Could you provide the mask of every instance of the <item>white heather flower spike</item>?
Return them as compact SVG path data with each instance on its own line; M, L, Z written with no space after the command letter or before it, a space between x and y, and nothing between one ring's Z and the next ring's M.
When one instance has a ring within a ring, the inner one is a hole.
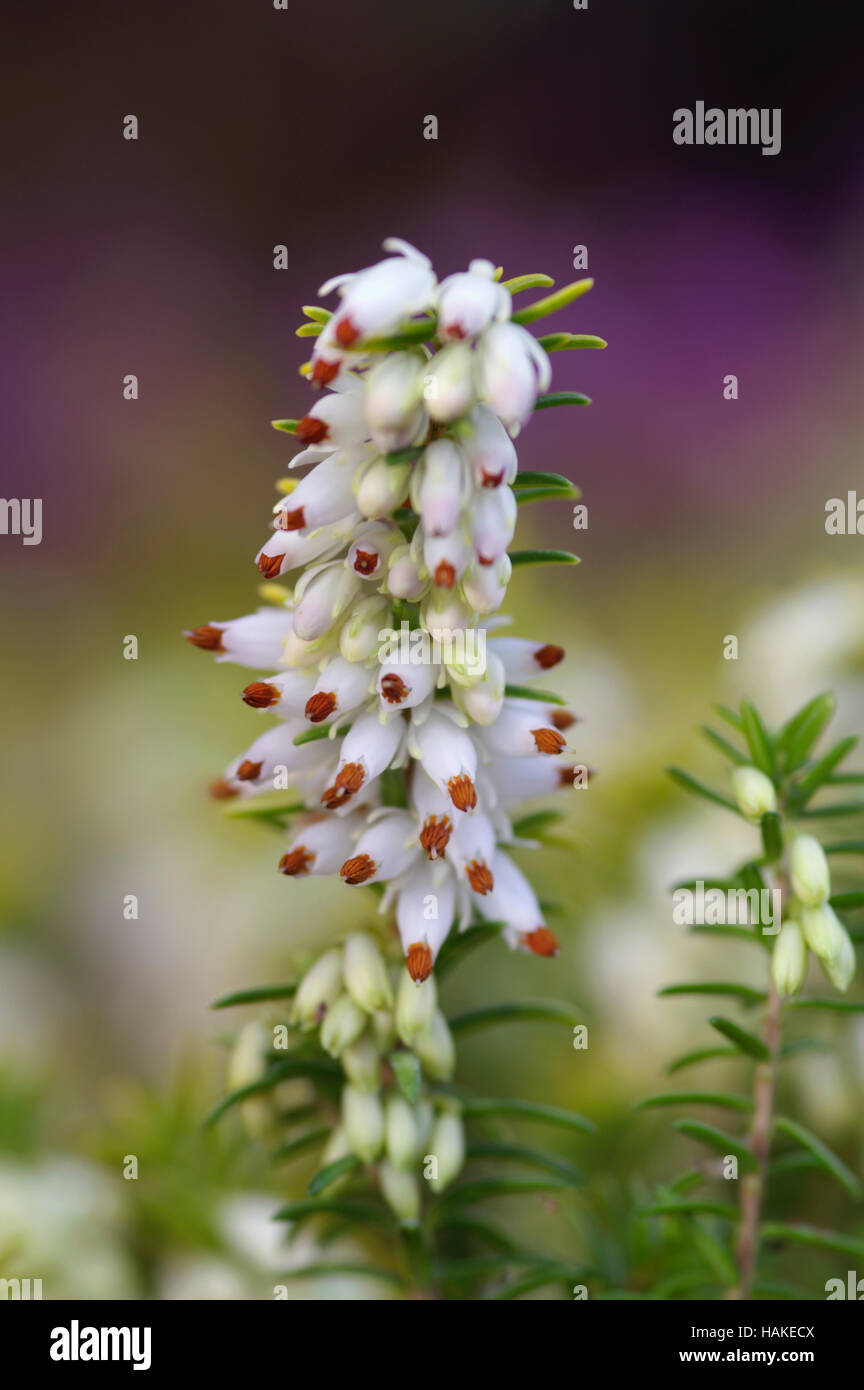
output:
M510 548L518 515L516 435L550 381L549 358L532 333L512 320L512 296L490 260L477 259L439 283L428 258L408 243L390 238L376 264L329 280L320 293L339 295L332 314L311 305L306 314L320 329L302 373L317 392L292 426L297 447L265 542L255 557L269 606L233 621L206 624L186 634L193 645L252 669L242 700L273 722L210 788L214 796L248 798L283 792L287 833L279 868L287 879L330 874L352 888L381 884L379 910L398 929L404 960L395 1005L390 998L393 951L356 932L301 983L291 1017L301 1028L320 1027L323 1047L345 1061L344 1121L332 1154L375 1161L387 1142L385 1197L399 1212L415 1211L414 1191L400 1190L401 1164L417 1150L398 1105L386 1125L377 1091L389 1085L389 1057L398 1038L415 1052L425 1078L446 1079L453 1070L453 1044L443 1016L437 1013L433 966L446 938L480 920L504 921L508 944L548 956L558 949L529 882L500 846L533 844L512 828L517 802L571 785L577 770L561 757L571 716L550 698L507 695L507 687L531 687L563 658L563 649L547 641L495 635L512 571ZM824 919L826 888L814 855L801 836L791 858L805 936L818 943L825 968L842 980L849 970L842 928ZM769 804L761 774L749 769L747 811ZM423 1144L428 1143L433 1109L425 1099L409 1109L414 1123L424 1105ZM789 934L777 956L785 981L793 977ZM274 581L291 574L292 592Z

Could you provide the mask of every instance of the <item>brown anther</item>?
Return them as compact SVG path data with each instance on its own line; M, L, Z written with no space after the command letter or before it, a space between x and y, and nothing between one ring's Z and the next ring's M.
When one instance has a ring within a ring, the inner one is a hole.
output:
M570 786L574 785L577 775L584 775L586 781L590 783L591 780L596 774L595 770L577 764L572 766L558 768L558 778L560 786Z
M349 316L343 316L336 325L335 334L336 338L340 345L347 348L356 342L360 336L360 332Z
M456 579L456 572L454 566L445 560L441 560L436 567L433 577L434 584L438 587L448 589L452 588Z
M410 689L398 674L388 673L382 677L380 689L381 695L389 704L400 704L410 695Z
M365 778L365 772L361 764L351 763L345 765L338 774L333 785L325 790L320 801L330 810L334 810L347 803L350 799L361 787Z
M241 781L253 781L257 779L260 773L263 764L261 761L255 762L245 759L236 770L235 777Z
M323 420L313 415L306 415L299 420L295 432L295 437L305 445L315 445L329 437L329 425Z
M537 649L533 654L534 661L544 670L547 670L558 664L564 657L565 653L562 647L550 644L546 644Z
M346 883L353 886L367 882L375 872L376 864L368 854L360 854L345 861L340 869L340 875Z
M365 577L367 577L373 574L381 558L377 552L366 552L358 549L355 553L353 564L355 571Z
M406 965L410 976L417 983L422 983L432 973L433 961L431 950L426 944L417 942L410 945L406 954Z
M339 374L340 361L330 362L320 358L314 363L309 379L311 384L315 386L326 386Z
M520 943L533 953L545 957L552 957L558 954L559 947L557 939L553 933L545 926L541 926L532 931L520 933Z
M443 858L453 829L452 823L447 816L428 815L419 833L419 840L429 859Z
M269 708L280 700L280 693L277 687L267 682L253 682L242 691L242 698L251 708L262 709Z
M223 778L219 778L212 782L208 788L209 794L212 798L217 800L230 799L239 795L239 791Z
M538 752L549 755L560 754L566 745L566 741L556 729L539 728L531 731Z
M311 723L319 723L329 716L336 710L337 704L335 693L331 692L317 692L310 697L305 707L305 716Z
M480 895L484 895L492 890L494 883L493 875L483 859L474 859L466 865L466 874L472 890Z
M282 554L272 555L262 552L258 558L257 565L258 569L266 578L271 579L278 577L280 573L284 557Z
M560 731L564 731L573 725L576 721L576 716L571 712L565 709L556 709L551 711L549 716L554 727Z
M472 781L467 775L458 775L449 779L447 787L451 800L456 808L461 811L473 810L477 803L476 791Z
M303 529L305 522L304 508L302 507L291 509L283 509L280 513L278 519L278 529L289 532Z
M482 566L487 567L492 565L495 561L494 557L488 557L478 553L477 556L478 563Z
M496 473L491 473L485 470L481 470L481 485L486 488L497 488L503 482L504 474L503 470Z
M187 631L183 634L191 644L204 650L220 653L225 651L223 643L223 629L212 625L203 625Z
M289 876L302 876L308 873L315 859L315 852L307 849L302 845L284 854L279 862L279 871Z

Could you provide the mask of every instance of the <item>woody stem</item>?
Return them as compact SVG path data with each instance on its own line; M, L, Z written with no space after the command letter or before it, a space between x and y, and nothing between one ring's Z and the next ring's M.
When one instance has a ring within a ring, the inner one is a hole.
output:
M769 1056L756 1066L753 1093L753 1118L747 1145L755 1160L755 1169L743 1177L740 1196L740 1213L736 1257L738 1269L738 1283L728 1296L732 1299L746 1299L750 1297L755 1274L759 1240L759 1225L763 1203L771 1143L771 1131L778 1065L782 1039L782 1002L772 981L770 985L764 1020L762 1037Z

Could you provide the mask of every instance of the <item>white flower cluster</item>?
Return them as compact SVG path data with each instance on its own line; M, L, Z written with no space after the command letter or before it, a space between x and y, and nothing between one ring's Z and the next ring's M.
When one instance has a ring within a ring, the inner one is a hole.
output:
M558 949L530 884L504 849L515 840L509 813L516 802L573 783L574 769L561 763L572 715L526 686L563 658L559 646L494 634L511 569L507 549L515 528L517 459L513 439L549 383L549 358L530 332L510 321L512 296L486 260L438 284L427 258L401 241L384 243L395 254L366 270L327 282L321 293L340 290L337 311L308 310L318 336L306 376L328 391L301 421L285 422L305 446L291 466L313 465L295 487L291 479L257 563L267 580L302 571L282 603L230 622L213 622L186 635L219 659L274 673L245 687L246 703L279 719L229 766L219 786L223 795L251 795L290 784L307 808L295 823L280 867L286 875L340 874L346 884L383 883L382 912L393 906L409 972L414 981L425 981L454 922L464 929L475 915L502 923L508 944L548 956ZM404 651L387 639L397 621L415 637L435 638L434 649ZM481 659L466 659L465 634L474 636Z

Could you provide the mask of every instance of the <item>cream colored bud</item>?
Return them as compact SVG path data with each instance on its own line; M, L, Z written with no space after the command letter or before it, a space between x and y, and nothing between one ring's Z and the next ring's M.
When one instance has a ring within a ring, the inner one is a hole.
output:
M847 935L833 910L827 903L817 908L802 908L800 914L801 924L807 944L816 956L825 964L832 964L837 961L844 950L844 937Z
M443 1081L451 1079L455 1065L455 1045L444 1015L440 1010L436 1010L429 1026L418 1035L414 1044L414 1050L421 1063L423 1070L431 1079Z
M346 987L354 1001L364 1010L371 1013L393 1005L393 995L384 960L377 943L367 933L357 932L348 937L344 946L343 973Z
M830 894L830 873L826 856L820 843L813 835L801 834L795 837L791 846L789 860L791 885L796 898L807 907L817 907L824 903Z
M373 1093L363 1092L349 1085L342 1090L342 1112L344 1126L352 1152L365 1162L372 1162L380 1155L384 1140L384 1112L379 1096Z
M412 1047L419 1034L429 1027L433 1018L437 1002L437 992L434 979L432 975L420 984L415 983L406 969L401 972L396 999L396 1026L399 1037L407 1046Z
M357 1041L366 1026L367 1018L366 1014L348 994L342 994L328 1011L324 1019L320 1035L321 1046L332 1056L338 1058L345 1049Z
M373 1039L380 1054L385 1054L391 1050L396 1040L395 1018L392 1009L378 1010L373 1014L371 1022Z
M311 967L302 978L293 1001L291 1016L292 1021L299 1024L305 1032L320 1024L325 1013L337 999L342 989L342 954L340 950L334 949L323 954Z
M416 1174L396 1167L384 1159L378 1166L379 1183L384 1198L402 1225L415 1225L419 1222L421 1202L420 1182Z
M854 975L856 967L855 949L848 933L842 925L838 923L841 935L836 955L831 961L825 960L821 962L823 970L827 977L835 987L842 992L846 991Z
M416 1166L420 1158L422 1141L421 1118L416 1114L415 1109L401 1094L390 1094L386 1104L385 1115L386 1149L389 1160L395 1167L408 1169Z
M357 1041L344 1049L340 1058L342 1066L349 1080L359 1091L376 1091L380 1085L380 1053L368 1029Z
M788 920L783 925L773 948L771 968L773 981L780 996L787 997L796 993L801 986L805 977L807 961L807 947L801 926L795 920Z
M438 1193L442 1192L460 1172L465 1158L465 1141L463 1124L460 1116L449 1111L443 1111L438 1114L434 1122L428 1143L428 1156L437 1160L429 1180L432 1190Z
M750 766L736 768L732 774L731 780L733 792L739 809L746 818L753 822L758 822L766 812L776 812L777 807L776 790L772 781L760 769Z
M226 1081L229 1091L237 1091L254 1084L263 1076L266 1066L266 1057L269 1050L270 1040L267 1030L260 1021L254 1020L243 1026L238 1033L228 1064ZM240 1105L240 1113L244 1126L253 1139L265 1139L270 1136L274 1122L273 1108L270 1096L260 1095L251 1097Z

